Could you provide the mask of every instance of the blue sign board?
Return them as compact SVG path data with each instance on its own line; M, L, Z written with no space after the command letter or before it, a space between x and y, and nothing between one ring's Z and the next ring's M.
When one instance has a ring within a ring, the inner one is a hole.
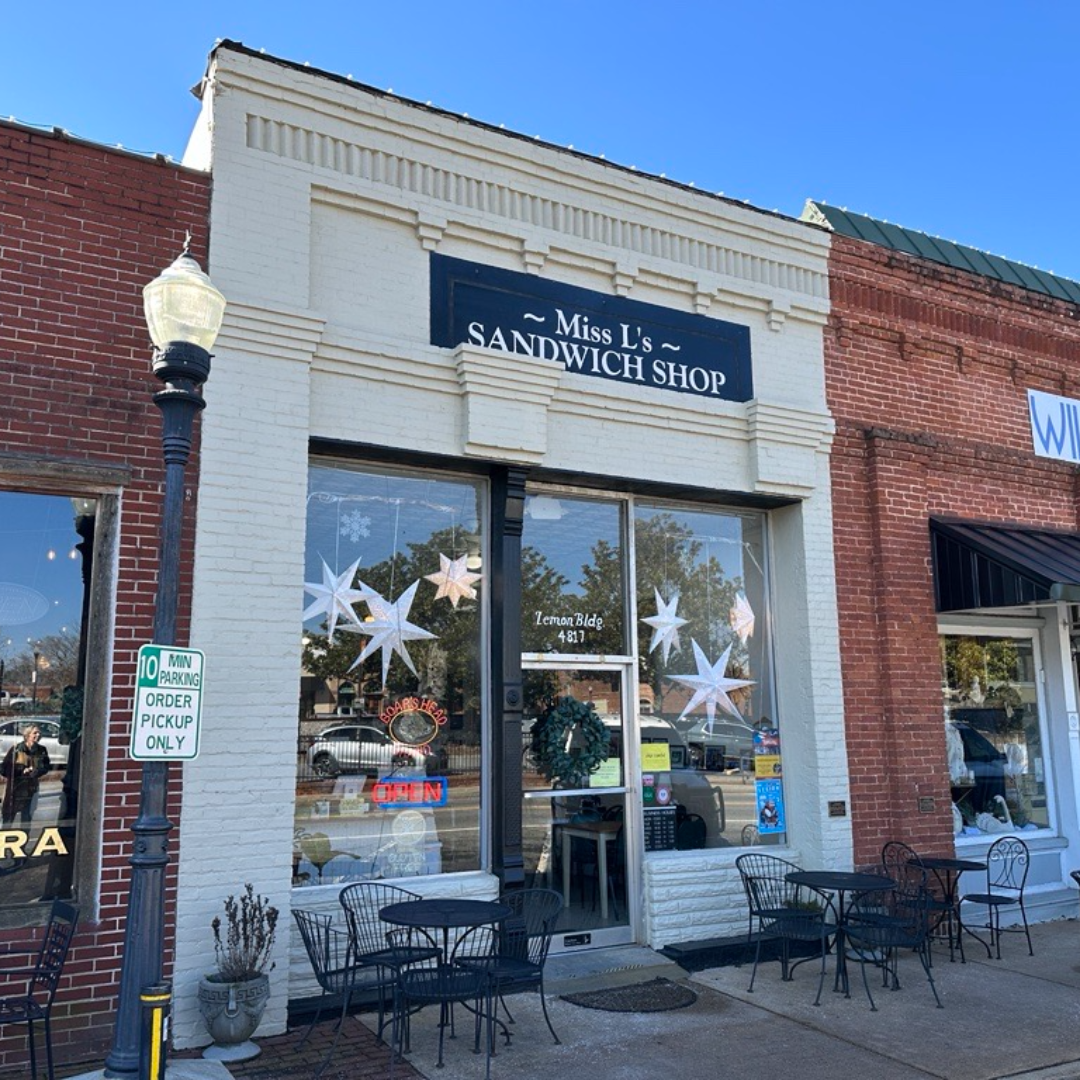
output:
M760 779L755 781L755 791L758 820L759 835L783 833L786 829L782 782L778 779Z
M431 253L431 343L448 349L464 344L547 360L577 374L740 403L753 397L749 327L607 294L529 275Z

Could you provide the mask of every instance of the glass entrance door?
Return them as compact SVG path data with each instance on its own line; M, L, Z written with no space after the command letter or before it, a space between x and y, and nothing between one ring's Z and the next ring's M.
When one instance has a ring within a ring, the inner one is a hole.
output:
M525 661L524 666L525 704L523 739L523 849L527 884L552 888L562 894L565 908L553 947L566 949L626 943L632 940L634 886L633 861L626 858L631 823L626 804L628 702L626 665Z

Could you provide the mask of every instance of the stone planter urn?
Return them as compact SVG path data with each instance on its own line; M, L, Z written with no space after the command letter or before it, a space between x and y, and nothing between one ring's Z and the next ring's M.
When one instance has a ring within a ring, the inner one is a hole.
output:
M269 997L269 978L267 974L261 974L240 983L224 981L220 975L210 975L201 979L198 991L199 1008L214 1043L203 1051L204 1058L226 1062L247 1060L258 1055L261 1050L251 1039L259 1024Z

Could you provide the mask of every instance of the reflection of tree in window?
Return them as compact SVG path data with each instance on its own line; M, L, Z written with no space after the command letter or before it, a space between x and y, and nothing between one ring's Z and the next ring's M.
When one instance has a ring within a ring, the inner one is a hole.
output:
M666 680L668 675L694 669L690 641L694 638L713 662L729 644L733 645L726 673L731 678L761 678L751 673L747 646L730 630L729 615L737 595L744 587L741 575L728 576L715 547L696 534L693 528L680 522L670 513L659 512L647 517L639 515L635 523L635 537L637 572L637 603L639 619L655 609L654 589L659 589L663 599L669 602L675 591L679 593L678 615L689 621L680 631L681 651L671 653L667 664L663 663L662 650L648 651L647 638L639 648L639 679L654 689L656 712L664 713L663 692L672 687ZM748 699L750 691L731 692L733 703Z
M439 553L455 558L465 555L465 536L461 529L446 528L433 533L427 541L410 543L407 550L359 571L356 578L392 602L415 581L421 581L410 611L409 620L436 635L436 639L407 643L419 677L415 677L396 653L390 664L385 690L392 696L417 692L437 698L450 711L479 710L479 609L476 601L461 601L456 608L446 599L436 599L437 588L422 578L439 567ZM365 646L365 636L342 630L340 622L332 645L325 634L308 634L303 654L304 668L311 674L326 679L356 678L369 691L381 683L381 656L376 652L356 668L352 666ZM359 604L356 611L362 620L367 613L364 604Z

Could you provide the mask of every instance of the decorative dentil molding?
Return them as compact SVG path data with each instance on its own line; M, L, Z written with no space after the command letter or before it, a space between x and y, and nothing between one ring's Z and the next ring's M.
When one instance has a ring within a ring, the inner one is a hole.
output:
M568 201L519 190L508 183L487 180L318 132L314 129L248 113L245 144L250 149L313 166L482 215L499 218L587 242L684 265L695 270L803 296L816 308L828 302L828 273L687 235L611 212L588 209ZM438 244L440 236L421 236L422 242ZM617 274L616 290L625 286L625 280Z

